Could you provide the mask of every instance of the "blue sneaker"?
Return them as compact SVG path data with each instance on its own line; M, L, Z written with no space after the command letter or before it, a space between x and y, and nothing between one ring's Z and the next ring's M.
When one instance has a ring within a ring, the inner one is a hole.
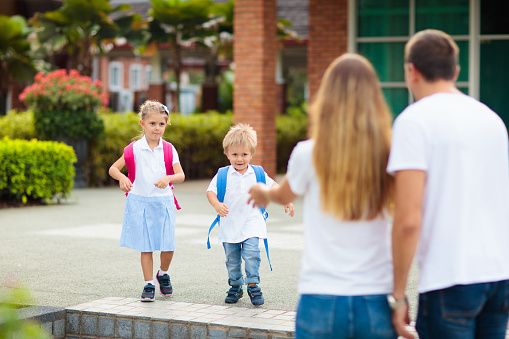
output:
M147 284L144 288L140 300L146 302L151 302L155 300L155 286L151 284Z
M232 286L227 292L227 297L225 298L225 302L228 303L237 303L239 299L243 296L243 293L242 286Z
M160 291L162 295L167 296L172 295L173 291L170 279L170 276L167 274L160 276L158 271L156 275L160 287Z
M253 286L248 286L247 288L247 292L251 300L251 303L256 306L262 305L264 304L264 300L263 295L259 286L255 285Z

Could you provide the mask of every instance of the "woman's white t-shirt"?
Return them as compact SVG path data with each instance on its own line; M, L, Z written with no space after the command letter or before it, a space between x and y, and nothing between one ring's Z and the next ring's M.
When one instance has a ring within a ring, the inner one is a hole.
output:
M173 196L173 192L169 185L164 189L160 189L153 184L166 175L166 168L164 160L164 153L162 139L160 139L158 146L156 146L152 152L144 135L140 140L136 141L133 145L133 151L136 169L136 176L130 193L146 197L161 196ZM173 158L172 165L180 162L179 159L178 154L174 146L172 145Z
M302 256L302 263L298 290L300 294L349 295L363 295L384 294L392 292L393 282L392 262L390 250L390 221L388 216L381 216L369 221L341 221L322 211L320 204L320 190L312 161L313 141L309 140L298 143L295 147L290 158L286 177L293 193L304 196L303 212L304 234L304 248Z

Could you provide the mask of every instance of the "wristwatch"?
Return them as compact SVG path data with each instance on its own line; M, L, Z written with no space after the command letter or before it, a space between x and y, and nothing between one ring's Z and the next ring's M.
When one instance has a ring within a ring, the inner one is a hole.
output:
M396 300L392 294L388 294L390 295L387 295L387 299L389 306L392 310L394 310L404 305L408 305L408 300L406 296L405 297L405 298L400 300Z

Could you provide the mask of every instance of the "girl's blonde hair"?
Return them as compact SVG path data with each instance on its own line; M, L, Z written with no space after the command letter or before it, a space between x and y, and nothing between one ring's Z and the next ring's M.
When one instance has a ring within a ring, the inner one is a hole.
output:
M149 115L154 114L161 114L165 115L166 119L168 125L170 125L169 112L166 106L159 102L154 100L146 100L140 107L138 114L141 120L145 120ZM136 140L141 139L145 133L143 129L142 129L140 134L133 139Z
M227 134L223 140L223 147L225 155L231 147L245 146L249 148L252 154L254 154L257 146L257 136L256 132L249 124L245 124L239 123L238 125L232 126Z
M167 110L166 106L165 106L159 102L154 100L147 100L140 106L139 115L141 120L145 120L145 118L151 114L157 113L165 115L168 122L169 122L169 113Z
M393 178L386 173L391 141L391 115L379 86L375 70L369 61L360 55L344 54L333 62L327 69L323 78L315 100L310 109L312 116L312 137L315 141L313 153L313 163L317 174L321 195L321 204L323 211L331 213L334 217L343 220L373 219L392 203L393 185Z

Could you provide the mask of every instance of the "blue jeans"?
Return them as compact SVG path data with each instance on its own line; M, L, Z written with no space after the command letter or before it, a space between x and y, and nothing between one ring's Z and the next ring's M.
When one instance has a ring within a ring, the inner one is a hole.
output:
M260 261L259 238L255 237L253 238L249 238L240 243L223 243L226 257L226 261L225 261L228 272L228 282L230 286L240 286L244 285L244 280L241 268L241 258L243 258L245 263L245 271L246 275L245 284L253 283L258 284L260 281L259 273Z
M504 339L509 319L509 280L467 285L457 285L444 289L420 294L416 329L421 339L439 339L443 338L452 339L493 339L497 338Z
M297 310L295 339L351 339L355 338L360 339L396 339L397 335L391 323L391 313L385 293L381 295L353 296L313 295L302 295L299 302Z

